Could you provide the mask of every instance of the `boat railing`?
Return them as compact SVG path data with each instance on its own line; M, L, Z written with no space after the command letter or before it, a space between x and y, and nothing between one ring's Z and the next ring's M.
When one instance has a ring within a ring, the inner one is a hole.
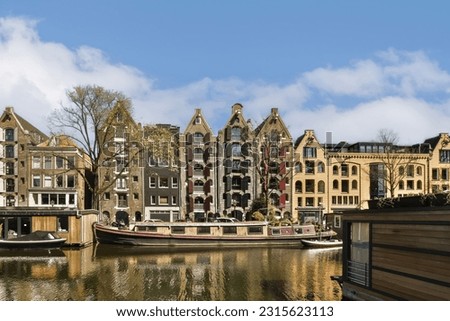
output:
M369 281L368 264L366 263L355 261L348 260L347 264L347 277L349 281L363 286L369 286Z

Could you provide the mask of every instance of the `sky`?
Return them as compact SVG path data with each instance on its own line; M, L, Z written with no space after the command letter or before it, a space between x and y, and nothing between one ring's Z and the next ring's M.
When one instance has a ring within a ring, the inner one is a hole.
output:
M325 142L326 132L332 132L333 142L375 141L381 128L396 132L402 144L414 144L450 130L450 2L443 0L412 1L372 0L229 0L225 1L203 0L76 0L0 0L0 107L13 106L16 112L46 133L50 133L48 118L53 110L68 103L66 92L77 85L96 85L121 92L133 101L135 120L144 124L167 123L179 126L184 131L196 108L200 108L214 133L223 128L231 113L231 105L241 103L244 107L243 114L256 126L270 114L271 108L277 107L294 140L308 129L314 130L319 140Z

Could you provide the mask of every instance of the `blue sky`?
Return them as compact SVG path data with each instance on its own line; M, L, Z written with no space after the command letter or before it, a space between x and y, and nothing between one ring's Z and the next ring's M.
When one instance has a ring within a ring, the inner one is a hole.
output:
M295 139L306 129L314 129L319 139L325 141L325 132L332 132L334 141L350 141L375 140L379 129L388 128L397 132L402 143L416 143L442 132L450 132L450 44L448 40L450 21L447 16L450 6L446 1L340 1L308 0L185 1L43 0L39 1L1 0L0 8L0 107L13 106L17 112L48 132L46 117L62 103L66 103L65 92L76 85L96 84L122 92L133 100L136 118L143 123L172 123L184 129L196 108L201 108L214 132L218 131L229 117L232 105L237 102L244 104L244 116L257 124L268 115L272 107L277 107Z

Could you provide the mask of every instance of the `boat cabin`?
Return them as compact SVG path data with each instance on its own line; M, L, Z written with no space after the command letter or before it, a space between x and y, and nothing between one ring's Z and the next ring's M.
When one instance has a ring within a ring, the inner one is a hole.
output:
M206 223L165 222L137 223L134 227L134 232L144 232L165 235L188 235L195 236L228 237L226 236L234 237L239 236L246 237L271 236L276 236L307 235L316 236L316 231L314 225L303 225L275 226L271 225L267 222L260 222L252 221L244 222L222 221Z
M25 208L15 208L0 210L0 239L9 239L24 236L36 231L50 231L55 232L62 238L66 239L64 246L86 246L94 243L94 235L92 231L92 224L98 220L97 211L93 210L57 209L42 209L29 207Z
M361 300L450 300L450 206L440 207L390 208L343 213L343 274L341 279L344 299Z

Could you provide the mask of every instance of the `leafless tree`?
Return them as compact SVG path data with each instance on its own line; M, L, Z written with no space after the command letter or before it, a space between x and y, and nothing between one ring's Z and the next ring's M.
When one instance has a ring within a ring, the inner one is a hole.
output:
M389 129L381 129L378 131L377 142L380 143L384 148L384 152L379 152L378 155L379 160L384 169L383 176L384 181L391 197L394 197L395 192L398 188L400 183L410 173L410 166L418 159L409 149L398 145L399 137L397 133Z
M115 157L111 153L111 145L109 140L113 137L115 128L112 125L114 118L112 112L114 108L122 108L131 114L131 100L119 92L105 89L99 86L77 86L67 92L70 103L54 110L51 115L49 121L52 133L57 134L63 134L71 138L83 151L87 156L91 163L90 176L86 175L83 168L78 169L83 176L87 187L93 195L93 207L98 209L98 202L102 187L99 183L99 169L106 157L111 158Z

